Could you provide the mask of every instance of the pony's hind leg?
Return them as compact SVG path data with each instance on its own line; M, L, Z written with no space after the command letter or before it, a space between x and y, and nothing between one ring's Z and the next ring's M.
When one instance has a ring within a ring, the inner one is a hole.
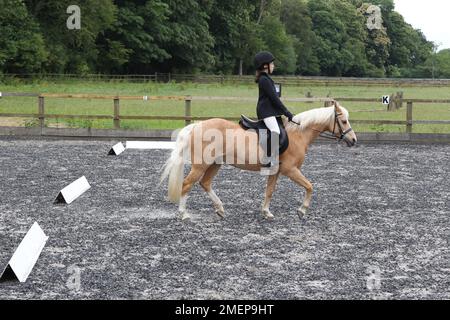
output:
M305 178L298 168L293 168L295 169L290 170L286 175L293 181L299 185L304 187L306 191L306 195L302 205L298 210L298 214L300 218L307 214L308 210L309 209L313 191L313 187L310 181Z
M274 192L279 175L279 173L277 173L277 174L269 176L267 182L265 197L264 203L262 209L262 213L265 218L270 220L274 218L273 214L270 212L269 208L273 193Z
M221 166L220 164L212 164L206 171L203 177L200 182L200 184L205 191L207 192L214 204L215 210L218 215L222 218L224 217L224 210L222 201L221 201L212 188L212 181L218 172Z
M191 171L190 172L188 176L184 179L182 187L182 192L179 205L179 211L181 215L182 220L190 219L190 216L186 209L187 195L191 190L194 184L200 180L203 175L205 171L203 167L198 165L192 165Z

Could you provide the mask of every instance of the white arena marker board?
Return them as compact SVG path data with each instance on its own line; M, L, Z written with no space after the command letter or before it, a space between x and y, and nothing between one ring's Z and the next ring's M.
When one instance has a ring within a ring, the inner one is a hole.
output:
M126 148L129 149L140 149L144 150L159 149L174 149L175 145L175 142L171 141L127 141L126 144Z
M69 204L73 202L74 200L80 196L91 187L88 182L84 175L83 176L66 187L60 191L60 192L54 202L55 204L60 203L64 203Z
M22 283L26 281L38 259L48 239L48 238L43 231L37 222L35 222L23 239L16 250L5 269L4 269L0 275L0 280L5 275L13 275Z
M109 152L108 155L120 155L125 149L124 145L120 142L113 146Z

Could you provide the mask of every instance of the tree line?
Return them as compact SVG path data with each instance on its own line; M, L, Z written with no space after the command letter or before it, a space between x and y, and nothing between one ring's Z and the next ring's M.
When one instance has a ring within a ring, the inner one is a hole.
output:
M253 74L253 55L260 50L270 50L277 58L277 74L370 77L450 77L450 51L446 50L436 53L434 44L426 39L423 33L409 25L395 9L393 0L334 0L107 0L77 0L80 11L81 29L67 29L68 9L73 0L0 0L0 32L2 40L0 47L0 73L148 74L156 72L230 74ZM370 10L374 4L379 7L381 25L377 28L368 27L374 18Z

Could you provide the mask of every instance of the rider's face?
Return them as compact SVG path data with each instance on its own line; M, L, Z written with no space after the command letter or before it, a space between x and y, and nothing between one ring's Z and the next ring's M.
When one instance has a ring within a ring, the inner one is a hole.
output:
M269 65L269 70L271 74L272 74L275 68L275 66L274 62L271 62Z

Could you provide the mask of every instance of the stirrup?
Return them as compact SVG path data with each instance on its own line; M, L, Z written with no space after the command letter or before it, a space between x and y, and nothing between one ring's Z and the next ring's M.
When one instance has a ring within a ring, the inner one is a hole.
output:
M280 163L276 163L270 162L271 163L261 165L260 174L264 176L267 176L274 175L278 173L280 167Z
M261 168L260 173L263 176L269 176L276 175L279 171L279 166L275 166L277 167L263 168Z
M266 164L261 164L261 167L264 168L274 168L280 165L280 163L278 162L270 162Z

